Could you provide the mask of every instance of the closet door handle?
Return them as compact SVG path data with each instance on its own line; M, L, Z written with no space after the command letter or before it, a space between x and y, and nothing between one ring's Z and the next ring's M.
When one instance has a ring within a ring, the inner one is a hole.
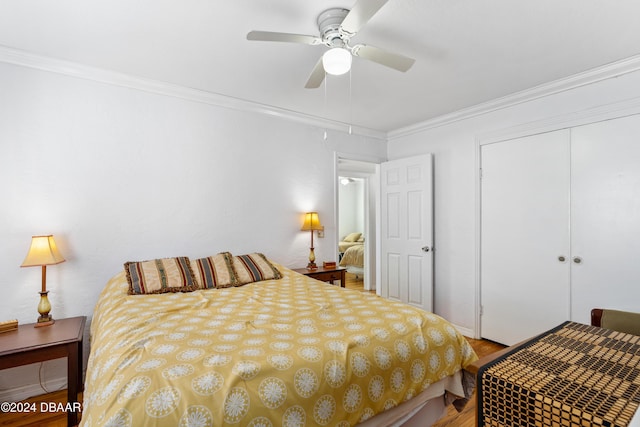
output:
M430 247L429 246L425 246L420 249L424 252L428 252L430 251Z
M577 256L573 258L573 262L576 264L581 264L582 262L582 258L581 258Z
M558 261L563 263L566 262L566 257L562 255L561 255L559 256L558 257Z

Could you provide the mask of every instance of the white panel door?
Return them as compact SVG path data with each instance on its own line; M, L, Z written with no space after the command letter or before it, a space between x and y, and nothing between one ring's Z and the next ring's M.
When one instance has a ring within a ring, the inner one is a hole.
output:
M640 117L638 115L572 128L572 261L572 318L578 322L588 323L591 308L601 307L640 312Z
M570 153L570 134L567 129L481 146L481 153L481 306L481 334L483 338L510 345L545 331L569 319L570 247L569 205L570 177L569 171Z
M432 159L430 154L381 163L381 295L387 298L407 303L428 311L433 311L433 188Z

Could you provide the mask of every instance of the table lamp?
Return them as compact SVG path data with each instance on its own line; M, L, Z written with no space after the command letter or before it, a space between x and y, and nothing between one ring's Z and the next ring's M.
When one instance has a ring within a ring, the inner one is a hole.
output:
M38 307L38 311L40 315L34 327L48 326L55 322L49 313L51 309L51 305L47 297L48 293L46 289L46 266L58 264L65 261L58 249L52 235L46 235L44 236L33 236L30 248L21 266L21 267L42 266L42 289L40 293L41 298Z
M309 256L309 262L306 269L313 270L317 269L315 262L315 258L313 242L313 236L314 230L323 230L323 227L320 222L317 212L306 212L304 218L304 222L301 231L311 231L311 244Z

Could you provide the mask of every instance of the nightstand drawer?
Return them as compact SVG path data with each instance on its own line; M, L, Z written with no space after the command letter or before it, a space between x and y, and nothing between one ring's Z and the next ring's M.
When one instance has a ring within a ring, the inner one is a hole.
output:
M340 280L340 277L341 279L340 273L332 272L334 273L326 273L310 274L308 275L312 277L315 279L322 280L323 282L327 282L336 280Z
M319 268L315 270L310 270L303 268L293 270L297 272L321 281L328 282L340 281L340 286L345 288L345 275L346 269L342 268L335 268L329 269Z

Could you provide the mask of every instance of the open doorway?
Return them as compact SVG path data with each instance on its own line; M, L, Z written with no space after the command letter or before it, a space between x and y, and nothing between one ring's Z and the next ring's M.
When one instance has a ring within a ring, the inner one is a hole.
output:
M378 165L374 163L337 157L336 194L338 243L337 252L340 266L347 269L349 278L362 282L363 290L377 290L376 281L376 222L378 179Z

